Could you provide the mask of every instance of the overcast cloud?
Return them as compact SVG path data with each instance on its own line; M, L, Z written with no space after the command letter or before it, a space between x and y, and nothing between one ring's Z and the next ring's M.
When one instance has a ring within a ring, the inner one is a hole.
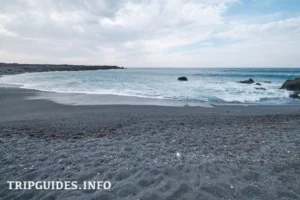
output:
M97 64L114 64L127 67L300 67L300 5L295 1L285 1L291 4L286 6L279 5L282 0L149 0L38 0L0 0L0 62L39 63ZM263 12L256 12L258 7L262 8Z

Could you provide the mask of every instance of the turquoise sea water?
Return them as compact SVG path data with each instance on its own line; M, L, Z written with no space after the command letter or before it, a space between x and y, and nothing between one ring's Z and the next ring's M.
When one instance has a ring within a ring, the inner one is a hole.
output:
M243 103L266 104L282 104L299 103L299 101L290 99L289 96L290 92L279 89L285 80L300 77L300 69L283 68L277 69L178 69L136 69L131 68L124 70L101 70L93 71L61 72L25 73L26 74L11 75L0 77L0 83L21 85L22 88L34 89L46 91L65 93L108 94L126 96L141 97L176 100L186 102L228 103ZM251 78L263 85L261 86L236 83L238 81L245 80ZM179 76L186 76L189 80L185 82L176 81ZM262 87L267 90L258 90L254 87ZM272 83L265 83L270 80Z

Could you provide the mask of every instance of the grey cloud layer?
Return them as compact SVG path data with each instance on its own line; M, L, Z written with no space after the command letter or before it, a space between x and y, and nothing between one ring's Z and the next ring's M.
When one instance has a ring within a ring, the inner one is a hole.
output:
M224 19L223 14L230 5L237 2L236 0L168 0L161 1L139 0L126 1L122 0L117 1L105 0L62 0L58 1L50 0L1 0L0 5L0 60L8 62L37 62L56 63L65 62L77 64L81 63L88 64L115 64L129 66L156 66L177 67L188 62L193 67L201 66L210 67L222 67L222 62L227 61L227 65L254 64L246 61L248 55L255 57L265 44L276 43L280 49L284 47L286 54L295 49L294 43L288 46L289 38L299 45L299 32L300 18L296 17L282 21L263 24L248 24L241 21L230 21ZM230 41L234 40L239 42L231 45L221 47L208 45L195 51L170 54L169 50L175 47L217 39ZM232 60L240 47L241 53L238 63L228 62L228 56ZM254 40L259 49L256 51L249 47ZM285 52L281 51L271 52L272 57ZM293 64L297 64L299 60L293 57ZM285 60L281 60L273 64L281 64ZM206 57L199 56L200 53Z

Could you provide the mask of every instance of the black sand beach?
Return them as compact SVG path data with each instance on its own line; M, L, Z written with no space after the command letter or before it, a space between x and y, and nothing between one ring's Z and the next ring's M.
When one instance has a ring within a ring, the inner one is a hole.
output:
M0 164L0 199L134 199L146 200L171 199L273 199L300 199L300 107L295 105L285 106L216 106L212 108L192 107L132 106L127 105L83 106L62 105L46 100L26 100L27 97L38 95L37 91L1 87L0 92ZM65 181L69 180L73 181L106 180L112 183L111 191L92 190L8 190L7 181Z
M300 0L71 0L0 0L0 200L300 200Z

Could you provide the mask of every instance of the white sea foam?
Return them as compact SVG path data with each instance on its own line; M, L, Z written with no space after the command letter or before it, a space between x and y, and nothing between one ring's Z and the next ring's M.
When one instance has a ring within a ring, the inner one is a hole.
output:
M19 85L23 88L60 93L75 93L92 94L113 95L150 98L159 99L176 100L185 102L234 103L285 103L289 101L289 92L278 89L285 79L271 79L273 83L262 83L262 86L242 84L236 82L242 78L222 72L217 72L218 76L213 76L212 73L202 72L202 76L197 76L201 71L178 70L140 69L131 69L127 70L111 70L64 72L24 73L26 74L9 75L0 77L0 83L5 84L12 84ZM265 72L259 72L259 81L270 81L269 74ZM190 80L186 82L177 81L178 76L186 75ZM255 72L241 72L241 74L251 76L255 76ZM262 87L267 90L258 90L254 87ZM280 72L283 75L287 77L290 72L286 73ZM264 73L266 78L261 77Z

